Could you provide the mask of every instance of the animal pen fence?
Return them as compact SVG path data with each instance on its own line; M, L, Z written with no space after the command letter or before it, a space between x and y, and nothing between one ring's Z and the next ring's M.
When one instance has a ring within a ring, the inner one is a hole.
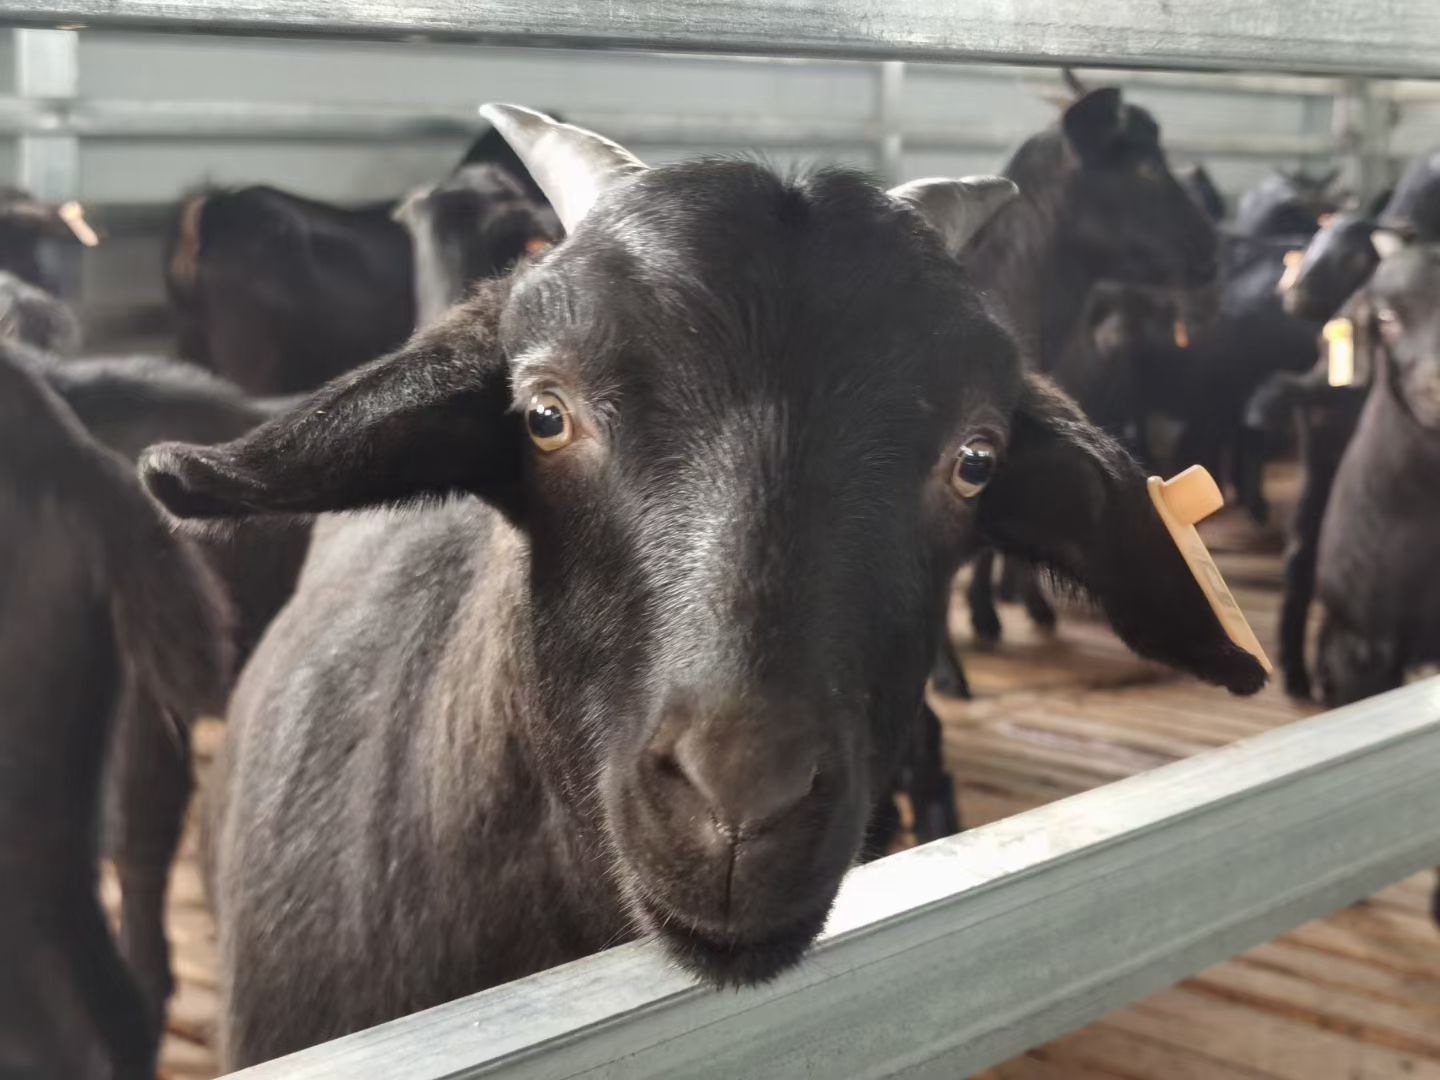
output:
M823 942L800 968L767 987L729 994L698 989L645 943L631 944L248 1070L253 1077L383 1076L411 1080L447 1077L950 1076L976 1071L1440 860L1440 677L887 859L854 872L844 886ZM908 60L1246 72L1253 88L1318 77L1342 105L1322 147L1348 157L1358 187L1372 186L1388 148L1370 121L1380 102L1433 98L1425 83L1371 84L1369 78L1440 79L1440 8L1428 0L1357 6L1341 0L1227 0L1196 6L1145 0L918 0L895 4L864 0L671 0L667 3L448 0L396 5L374 0L11 0L0 18L27 29L17 41L17 96L0 107L0 123L19 138L19 178L51 197L73 195L78 139L102 131L286 130L310 138L348 126L369 132L436 119L296 107L238 112L175 104L148 110L76 104L75 34L86 29L409 39L857 59L874 62L877 109L873 124L809 135L872 141L882 170L892 168L909 133L894 121L893 99ZM659 128L680 119L638 119Z

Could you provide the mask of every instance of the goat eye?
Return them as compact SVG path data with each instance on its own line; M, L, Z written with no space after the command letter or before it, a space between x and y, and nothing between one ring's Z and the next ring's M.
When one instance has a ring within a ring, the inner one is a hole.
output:
M967 442L960 450L951 478L952 487L963 498L969 499L978 495L992 479L996 466L996 452L993 443L988 439L976 437Z
M546 452L558 450L569 444L574 436L574 427L569 407L558 394L551 392L541 392L531 398L526 415L527 429L532 440L539 449Z

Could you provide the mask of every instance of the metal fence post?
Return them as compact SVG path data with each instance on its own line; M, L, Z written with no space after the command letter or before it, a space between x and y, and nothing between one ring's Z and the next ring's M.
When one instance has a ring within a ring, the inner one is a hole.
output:
M886 184L893 186L905 179L901 174L903 168L902 159L904 144L901 113L903 104L905 65L903 61L885 61L878 64L876 105L878 140L877 171Z
M35 106L43 121L19 136L17 143L16 185L47 202L62 202L80 197L80 152L78 136L67 129L66 116L79 91L78 33L70 30L19 29L15 31L15 93L21 103ZM79 298L81 279L80 253L68 247L55 249L54 275L61 294L71 299Z

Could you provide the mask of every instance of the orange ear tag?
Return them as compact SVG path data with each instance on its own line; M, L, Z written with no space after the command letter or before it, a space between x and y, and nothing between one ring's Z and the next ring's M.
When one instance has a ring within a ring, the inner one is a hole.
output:
M1181 349L1185 349L1189 347L1190 343L1187 326L1183 318L1177 317L1174 322L1173 329L1173 336L1174 344Z
M1324 325L1322 333L1327 345L1328 384L1333 387L1350 386L1354 381L1355 370L1354 331L1352 320L1341 317L1329 321Z
M1304 256L1304 250L1290 250L1283 255L1284 271L1276 287L1276 291L1282 294L1288 291L1295 283L1299 277Z
M84 247L96 247L100 242L98 236L86 220L83 208L79 202L71 200L61 205L57 211L57 215L70 229L76 238Z
M1274 669L1194 525L1224 506L1223 496L1213 478L1204 467L1194 464L1166 482L1156 475L1148 478L1147 487L1154 506L1225 632L1235 644L1255 657L1268 674Z

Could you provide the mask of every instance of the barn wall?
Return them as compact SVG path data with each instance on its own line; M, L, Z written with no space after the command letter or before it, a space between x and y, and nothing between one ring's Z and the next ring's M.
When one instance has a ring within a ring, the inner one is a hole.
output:
M218 137L200 122L166 136L106 128L103 116L80 136L75 193L104 221L110 208L112 242L86 258L81 289L84 308L97 315L161 301L159 215L185 190L202 183L268 182L323 199L354 201L389 197L442 175L465 148L462 126L482 99L514 100L576 116L629 119L639 133L626 141L643 158L661 162L704 152L736 152L761 142L765 157L785 167L835 160L883 172L877 118L882 111L879 65L841 62L795 62L646 54L499 49L454 45L255 39L83 32L79 35L77 104L189 103L194 109L250 104L273 111L306 107L447 117L438 134L333 138ZM1275 166L1320 166L1331 129L1333 81L1325 80L1237 80L1222 75L1175 80L1116 74L1134 99L1155 109L1178 164L1202 157L1231 197ZM1004 161L1006 148L1053 119L1056 108L1042 97L1059 91L1056 72L1038 69L907 64L893 111L908 138L903 153L888 165L900 177L992 171ZM0 169L16 176L15 139L0 139ZM8 41L0 51L0 87L13 85L13 53Z

